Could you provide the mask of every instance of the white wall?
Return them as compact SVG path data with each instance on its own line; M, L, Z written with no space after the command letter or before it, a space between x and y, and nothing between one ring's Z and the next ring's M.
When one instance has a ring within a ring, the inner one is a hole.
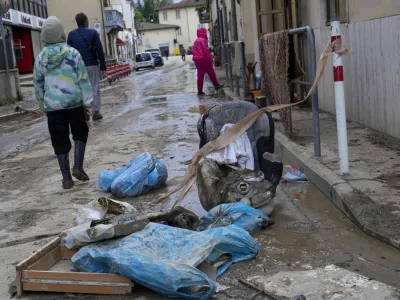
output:
M139 52L143 52L147 49L152 48L159 48L159 44L169 43L169 51L170 55L173 55L175 47L173 42L176 37L176 30L173 28L169 29L152 30L146 31L138 31L138 35L141 37L142 41L141 45L139 45ZM176 48L178 48L178 45L176 45Z
M181 27L181 35L177 36L178 41L178 45L181 44L187 49L189 46L193 46L194 42L197 38L197 30L200 26L199 19L197 12L194 7L187 8L179 8L180 13L180 17L178 20L176 17L176 9L165 10L159 11L159 18L160 24L168 24L177 25ZM164 20L164 12L168 13L167 14L167 20ZM208 30L208 24L203 24L206 29Z

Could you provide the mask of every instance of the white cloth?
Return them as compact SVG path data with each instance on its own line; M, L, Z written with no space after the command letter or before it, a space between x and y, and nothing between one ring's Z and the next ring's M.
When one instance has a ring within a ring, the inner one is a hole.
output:
M247 132L244 133L232 143L224 148L213 152L207 155L206 158L211 159L215 161L220 165L230 165L238 163L239 166L243 169L255 170L254 157L250 141L247 135ZM221 134L234 126L234 124L225 124L221 130Z

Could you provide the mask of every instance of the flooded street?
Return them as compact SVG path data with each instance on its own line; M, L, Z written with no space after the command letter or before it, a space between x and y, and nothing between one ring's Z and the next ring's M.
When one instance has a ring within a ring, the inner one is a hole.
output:
M164 68L148 71L141 71L103 90L104 121L91 124L87 153L85 159L85 168L92 181L86 183L77 182L72 191L61 190L61 175L48 136L45 118L14 130L4 125L0 126L1 137L0 156L9 156L0 161L0 244L16 240L23 240L32 236L59 232L70 227L74 217L72 213L74 204L85 204L98 197L109 195L97 190L97 177L99 172L121 166L143 152L150 152L166 164L169 176L166 186L139 197L124 199L141 212L165 211L171 208L177 196L173 196L165 202L155 205L151 202L181 182L189 161L198 149L199 145L197 126L200 105L207 107L229 100L222 94L215 92L207 82L206 97L198 98L196 94L196 71L191 63L172 57ZM217 282L229 288L217 294L214 299L269 299L264 294L254 298L256 290L240 283L253 276L268 276L284 271L292 272L313 270L317 268L335 265L366 277L372 281L378 281L393 287L400 288L400 256L398 250L365 235L338 210L316 187L308 182L280 184L275 201L275 210L272 216L275 224L254 235L261 245L260 254L253 260L233 265ZM0 248L1 270L4 275L0 278L1 299L8 299L8 287L15 278L15 265L48 242L49 238L12 246ZM85 296L66 294L28 293L23 299L127 299L148 300L167 299L138 286L133 296ZM200 216L206 214L198 199L197 190L194 185L182 205ZM17 154L11 155L16 149L20 149ZM20 123L33 121L21 119ZM344 296L347 288L343 287Z

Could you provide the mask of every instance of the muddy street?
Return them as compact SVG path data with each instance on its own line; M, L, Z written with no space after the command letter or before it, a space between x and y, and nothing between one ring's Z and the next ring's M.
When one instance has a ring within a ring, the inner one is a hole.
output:
M188 162L198 149L199 141L197 126L200 105L208 106L230 100L221 93L216 93L208 82L206 92L207 96L199 98L196 94L196 70L191 62L172 57L163 68L137 72L130 77L102 90L104 121L90 124L90 134L85 162L85 169L92 180L87 183L77 182L73 190L65 191L61 189L61 174L48 137L45 118L33 124L22 125L16 130L1 131L0 165L0 243L1 271L4 275L0 279L1 299L9 299L9 287L15 278L15 265L48 242L51 237L23 243L25 239L36 235L57 233L70 227L73 219L73 208L75 204L85 204L101 196L109 196L97 189L97 177L100 171L112 169L124 164L143 152L150 152L166 164L169 175L166 186L139 197L124 199L143 213L169 210L175 202L176 195L162 203L155 205L151 202L182 180ZM298 271L308 271L334 264L353 273L355 277L359 274L392 287L400 288L400 256L398 250L365 235L352 223L314 186L308 182L280 184L275 201L275 210L272 217L276 224L254 235L261 245L261 252L255 259L234 265L217 281L228 288L216 295L214 299L270 299L263 295L256 296L257 291L239 282L253 276L268 276L284 271L292 273L295 279ZM142 287L136 287L134 296L90 296L66 294L27 293L23 299L133 299L148 300L166 299ZM195 185L184 200L183 206L201 216L205 213L199 202ZM21 240L20 244L7 247L7 242ZM351 290L350 286L343 286L343 296Z

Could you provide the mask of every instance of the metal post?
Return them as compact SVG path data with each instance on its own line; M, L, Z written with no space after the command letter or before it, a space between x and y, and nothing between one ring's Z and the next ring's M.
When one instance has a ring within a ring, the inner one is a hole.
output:
M3 14L4 13L0 12L0 27L2 40L3 54L5 62L6 71L8 84L8 92L6 92L6 99L7 97L9 101L12 101L12 87L10 74L9 69L8 60L8 56L6 42L6 35L3 22Z
M235 76L236 93L236 96L239 97L240 97L240 87L239 76Z
M309 26L305 26L307 27L303 27L289 30L289 34L291 35L307 33L307 37L309 54L309 80L312 84L315 80L316 76L316 60L317 62L315 43L315 38L313 29ZM321 155L320 135L319 114L318 92L317 88L311 96L312 100L313 125L314 149L314 153L315 157L320 157Z
M341 56L333 52L333 61L334 83L335 92L336 114L337 122L338 142L338 146L340 165L340 174L345 175L349 173L348 139L347 134L346 114L345 97L344 84L343 65L342 56ZM331 41L333 44L336 40L341 39L340 26L340 21L334 21L330 23L332 27L331 37Z
M244 97L246 97L248 90L247 92L246 74L246 69L245 71L246 66L245 49L245 44L242 40L242 42L240 42L241 47L242 63L242 69L241 67L243 89L244 93Z
M234 84L232 68L232 59L231 54L229 50L229 43L225 43L227 55L228 61L228 69L229 75L230 87L231 91L234 91Z

